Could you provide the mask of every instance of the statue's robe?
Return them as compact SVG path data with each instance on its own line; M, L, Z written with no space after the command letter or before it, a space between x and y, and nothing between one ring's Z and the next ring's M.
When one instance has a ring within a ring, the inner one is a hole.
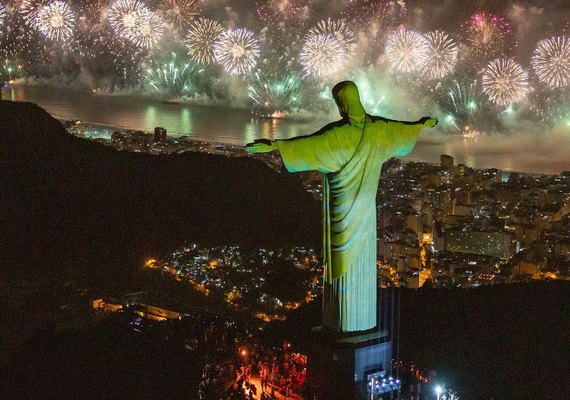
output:
M324 173L323 184L323 255L324 277L323 324L326 328L341 332L363 331L374 328L377 322L377 252L376 197L383 162L393 156L404 156L411 153L423 124L419 122L399 122L365 114L357 94L340 92L335 99L344 119L328 125L312 135L277 141L278 148L286 168L291 172L315 170Z

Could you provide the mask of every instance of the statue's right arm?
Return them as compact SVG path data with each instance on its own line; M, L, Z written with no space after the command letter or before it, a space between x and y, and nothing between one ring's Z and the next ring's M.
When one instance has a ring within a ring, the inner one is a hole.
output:
M258 139L253 142L246 144L245 149L250 153L261 153L270 152L278 149L276 141L272 141L267 139Z
M335 172L340 170L343 166L342 147L339 142L339 134L341 129L338 124L333 123L310 135L282 140L277 140L277 145L285 166L289 172L309 171L314 170L324 173Z
M309 142L313 142L319 139L314 139L325 132L323 129L319 131L312 134L285 139L272 140L266 139L257 139L252 142L246 144L245 149L250 153L261 153L270 152L275 150L279 150L278 142L300 142L304 145L310 146Z
M280 139L272 141L265 139L260 139L246 145L246 151L253 153L269 152L274 150L278 150L286 168L291 172L295 172L315 170L325 173L337 171L343 166L337 154L333 153L339 149L337 134L334 132L339 123L334 123L326 126L313 134L286 139Z

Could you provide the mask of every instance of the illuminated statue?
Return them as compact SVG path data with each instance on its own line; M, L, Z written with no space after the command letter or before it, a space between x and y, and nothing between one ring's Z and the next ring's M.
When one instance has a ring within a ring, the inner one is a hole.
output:
M293 172L316 170L324 173L323 186L323 254L324 276L323 325L328 329L340 332L352 332L373 329L376 325L377 286L376 271L377 252L376 199L382 164L392 156L405 156L411 152L422 128L432 127L437 123L436 119L425 117L415 122L399 122L375 116L367 115L361 103L357 87L353 82L347 81L336 84L332 91L342 119L327 125L312 135L283 140L271 141L264 139L247 144L246 149L252 153L266 152L278 150L288 171Z

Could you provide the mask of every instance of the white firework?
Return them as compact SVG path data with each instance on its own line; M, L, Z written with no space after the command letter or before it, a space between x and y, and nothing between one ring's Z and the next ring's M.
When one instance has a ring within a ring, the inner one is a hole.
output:
M223 66L225 71L233 75L243 75L250 71L256 64L260 54L260 48L259 43L252 32L245 29L236 29L234 30L228 30L219 36L214 45L214 56L217 63Z
M540 41L532 57L532 65L540 81L552 88L561 88L570 85L570 38L562 36Z
M393 67L402 72L411 72L421 70L427 62L429 57L430 47L427 39L417 32L403 29L392 32L388 37L385 50L387 58Z
M342 70L346 63L346 53L341 44L336 38L328 34L319 34L307 37L304 43L300 56L300 62L307 74L322 77L329 76Z
M214 43L224 31L223 26L218 22L205 18L199 18L199 19L191 23L185 40L185 44L188 49L188 52L192 60L200 64L212 64L216 62L214 54Z
M23 0L20 4L19 11L25 23L32 28L37 29L39 20L38 18L40 10L45 6L49 5L49 0Z
M0 25L2 25L6 16L6 10L4 6L5 5L0 4Z
M428 79L440 79L452 73L458 61L458 47L456 43L447 33L437 30L436 31L428 32L425 36L428 42L429 50L427 60L423 68L423 69Z
M500 106L508 106L523 101L529 91L528 80L528 75L520 65L510 59L499 58L491 62L485 69L482 80L482 88L484 93L488 96L491 101Z
M149 49L159 42L164 32L164 20L156 13L151 11L141 12L137 19L134 28L129 33L127 37L129 40L137 46L142 48Z
M354 53L356 40L354 34L346 24L344 20L332 20L328 19L320 21L315 27L310 29L305 37L300 56L300 61L306 73L312 75L320 77L329 76L343 70L349 64L353 57Z
M75 22L75 18L73 13L68 5L61 1L56 1L41 8L38 14L38 30L49 39L55 41L65 41L72 35Z
M118 0L111 5L108 12L108 17L109 23L116 34L121 37L129 39L135 30L140 19L144 17L147 12L149 12L148 8L140 0Z
M308 32L306 38L315 37L319 35L328 35L337 40L339 45L341 46L347 57L352 57L354 53L356 45L356 39L354 34L350 28L349 28L344 19L336 20L327 19L319 22L316 26L311 28Z

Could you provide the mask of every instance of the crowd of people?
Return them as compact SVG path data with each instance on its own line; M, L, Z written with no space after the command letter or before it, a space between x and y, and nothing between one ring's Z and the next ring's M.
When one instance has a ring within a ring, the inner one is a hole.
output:
M263 393L269 388L271 390L276 390L288 396L289 392L293 391L298 393L303 391L306 375L306 356L296 353L290 353L286 351L290 345L287 342L284 346L285 350L281 359L273 355L267 355L258 361L258 369Z
M298 397L304 392L304 386L306 378L306 356L299 353L289 352L291 345L285 342L283 349L262 350L239 348L239 358L236 362L216 365L210 365L204 368L203 380L199 387L199 398L203 400L269 400ZM258 382L259 387L254 383Z

